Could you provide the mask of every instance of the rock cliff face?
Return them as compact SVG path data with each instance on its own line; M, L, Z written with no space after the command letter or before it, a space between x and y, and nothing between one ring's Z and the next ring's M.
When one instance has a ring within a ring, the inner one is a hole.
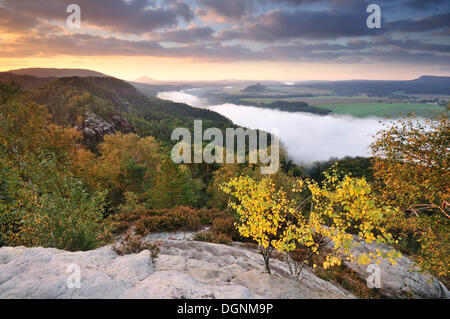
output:
M133 126L124 118L120 116L114 116L111 123L109 123L102 118L97 115L93 113L87 113L84 121L81 128L77 127L75 129L81 130L88 145L101 142L103 140L103 136L120 132L127 134L128 133L135 133Z
M109 246L87 252L68 252L55 249L15 247L0 247L0 298L355 298L352 294L315 276L306 269L300 281L291 280L283 263L276 261L272 263L274 275L265 274L261 256L245 249L200 242L163 240L162 250L155 262L151 261L149 251L144 251L139 254L120 256L113 252ZM68 288L68 277L74 274L67 270L72 264L80 266L80 288Z

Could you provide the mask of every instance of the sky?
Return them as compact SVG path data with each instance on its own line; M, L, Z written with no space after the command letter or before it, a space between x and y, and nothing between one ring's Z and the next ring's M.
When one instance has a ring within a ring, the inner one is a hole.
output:
M30 67L82 68L94 70L123 79L133 80L144 76L160 80L221 80L225 79L298 81L305 80L389 79L412 79L422 75L450 75L450 0L207 0L0 0L0 71ZM366 9L373 2L381 7L381 28L368 29L366 22L369 14ZM72 29L67 26L67 6L72 3L78 4L81 10L81 27Z

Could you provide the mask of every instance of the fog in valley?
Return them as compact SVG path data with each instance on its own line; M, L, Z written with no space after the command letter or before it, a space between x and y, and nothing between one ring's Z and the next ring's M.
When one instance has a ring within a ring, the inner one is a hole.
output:
M369 146L373 139L373 135L383 127L382 121L387 121L386 119L374 118L355 118L350 116L334 115L321 116L304 112L293 113L255 107L230 104L207 106L205 100L184 92L163 92L158 94L159 98L185 103L197 107L204 107L217 112L231 119L235 124L249 128L267 130L278 129L281 142L291 158L298 164L308 166L314 162L327 160L333 157L341 158L347 156L370 156Z
M198 91L195 89L192 90L187 90L184 92L178 91L162 92L158 93L157 97L161 99L169 100L175 102L183 103L196 107L204 108L208 108L208 104L206 100L195 95L189 94L185 92L193 91Z

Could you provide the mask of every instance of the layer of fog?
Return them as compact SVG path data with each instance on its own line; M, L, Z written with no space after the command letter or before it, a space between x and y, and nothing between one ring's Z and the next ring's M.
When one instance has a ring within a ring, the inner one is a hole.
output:
M231 104L207 106L207 108L217 112L232 120L235 124L246 127L270 131L278 128L281 142L291 158L298 164L309 165L316 161L324 161L334 157L341 158L347 156L370 156L369 146L373 140L373 135L383 127L381 118L356 118L349 116L332 115L322 116L304 112L293 113L261 108ZM162 92L158 97L179 102L183 102L196 107L205 107L204 100L195 96L181 92Z
M191 94L185 93L191 91L190 93L193 93L193 91L198 89L190 89L192 90L179 91L161 92L157 94L157 97L161 99L168 100L175 102L183 103L196 107L204 108L208 107L206 99L203 99L195 95Z

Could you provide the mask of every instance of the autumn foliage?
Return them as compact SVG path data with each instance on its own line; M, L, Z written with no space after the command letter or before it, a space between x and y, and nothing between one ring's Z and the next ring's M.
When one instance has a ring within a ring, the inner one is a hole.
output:
M100 237L103 232L101 223L105 205L104 199L106 192L87 192L83 182L73 174L70 163L78 149L81 135L74 130L58 126L48 123L49 117L44 106L39 105L29 100L28 96L8 87L2 87L3 104L1 104L0 139L0 244L53 247L69 250L86 250L94 248L101 242Z
M326 245L332 246L322 265L325 269L342 263L342 258L353 261L354 257L350 252L350 248L357 244L350 233L354 232L365 242L392 243L392 236L385 230L384 223L387 217L392 214L393 207L379 205L368 183L363 179L353 179L347 176L340 180L334 175L327 175L326 181L321 185L309 179L299 179L292 186L292 191L304 193L304 199L300 202L288 197L286 192L281 188L277 189L273 181L269 178L257 181L245 176L234 179L222 186L223 191L233 196L228 205L239 215L238 229L242 236L254 239L259 244L267 269L270 273L269 259L274 249L284 255L293 276L297 278L300 274L303 266L312 254L319 254L319 250ZM395 264L394 258L400 255L392 249L388 256L380 251L376 254L364 254L360 256L358 262L366 264L372 261L379 261L381 257L387 257ZM298 264L290 255L299 247L306 247L310 252L310 256Z
M400 246L418 262L423 270L430 271L440 276L448 276L450 272L450 239L449 235L450 209L450 124L447 112L443 112L439 117L433 120L422 120L411 117L400 120L378 133L373 144L375 185L380 196L383 200L400 208L390 220L390 226L396 234L400 242Z

